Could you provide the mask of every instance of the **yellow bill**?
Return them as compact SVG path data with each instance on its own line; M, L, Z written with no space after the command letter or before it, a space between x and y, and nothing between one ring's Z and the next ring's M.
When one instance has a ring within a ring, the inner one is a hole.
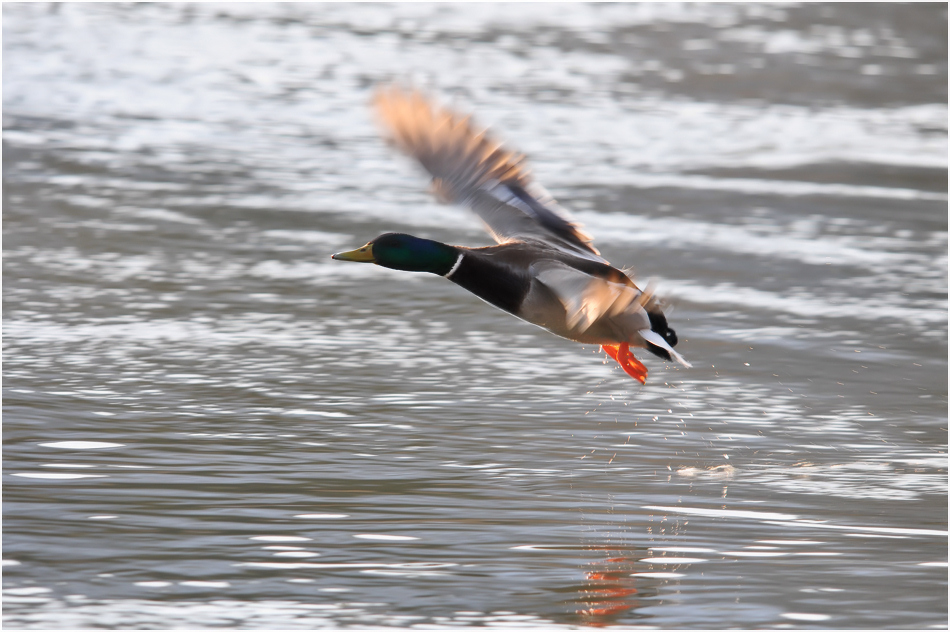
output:
M346 261L365 262L375 263L376 260L373 254L373 247L371 243L369 243L364 246L354 250L334 254L330 257L333 259Z

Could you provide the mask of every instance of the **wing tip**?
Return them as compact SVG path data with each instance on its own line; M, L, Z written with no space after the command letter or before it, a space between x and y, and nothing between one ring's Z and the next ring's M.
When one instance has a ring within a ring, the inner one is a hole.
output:
M492 179L502 182L516 182L524 187L531 180L524 155L510 150L490 135L488 129L476 125L470 115L459 113L441 105L433 97L410 85L394 82L377 87L372 98L373 105L386 136L392 140L406 153L424 162L426 155L438 154L465 163L465 157L469 158L468 167L480 183ZM424 164L426 168L435 166Z
M404 153L416 159L439 182L439 201L464 201L470 192L483 188L493 181L499 183L529 206L528 215L546 231L581 255L601 257L600 251L593 245L593 237L566 210L562 209L545 189L532 180L525 156L508 148L490 135L488 129L474 124L471 117L442 106L432 97L410 84L394 82L379 85L373 94L372 102L385 138Z

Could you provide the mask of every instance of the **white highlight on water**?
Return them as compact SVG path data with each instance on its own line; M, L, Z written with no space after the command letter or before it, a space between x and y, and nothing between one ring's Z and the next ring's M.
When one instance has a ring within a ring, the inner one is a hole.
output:
M638 561L653 564L684 564L701 563L710 561L706 559L687 557L650 557L646 558L643 558Z
M299 514L294 516L295 518L310 519L340 519L349 517L349 514L316 513L312 513L310 514Z
M107 477L106 475L96 474L82 474L60 473L41 473L14 473L13 476L27 478L53 480L63 480Z
M123 447L125 444L112 443L108 442L86 441L61 441L63 442L45 443L38 444L41 446L53 448L64 449L84 450L89 449L102 449L118 447Z

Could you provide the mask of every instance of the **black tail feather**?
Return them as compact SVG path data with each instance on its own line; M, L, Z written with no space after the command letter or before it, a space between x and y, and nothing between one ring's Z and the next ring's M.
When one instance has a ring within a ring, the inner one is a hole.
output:
M649 321L650 319L651 330L662 336L671 347L675 347L678 341L675 331L669 327L665 316L661 310L648 311ZM664 351L662 356L660 353L654 352L661 357L669 358L668 352Z
M669 352L665 349L649 342L650 341L646 341L646 350L655 355L659 357L668 361L672 361L673 360Z

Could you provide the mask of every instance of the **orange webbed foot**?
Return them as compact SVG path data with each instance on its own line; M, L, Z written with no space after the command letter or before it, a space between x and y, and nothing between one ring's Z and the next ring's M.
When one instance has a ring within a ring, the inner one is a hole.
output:
M601 345L601 350L607 353L614 360L619 362L618 357L619 349L619 345Z
M629 347L629 343L622 343L618 345L602 345L601 348L612 358L616 361L626 373L644 385L645 383L648 371L645 365L635 358Z

